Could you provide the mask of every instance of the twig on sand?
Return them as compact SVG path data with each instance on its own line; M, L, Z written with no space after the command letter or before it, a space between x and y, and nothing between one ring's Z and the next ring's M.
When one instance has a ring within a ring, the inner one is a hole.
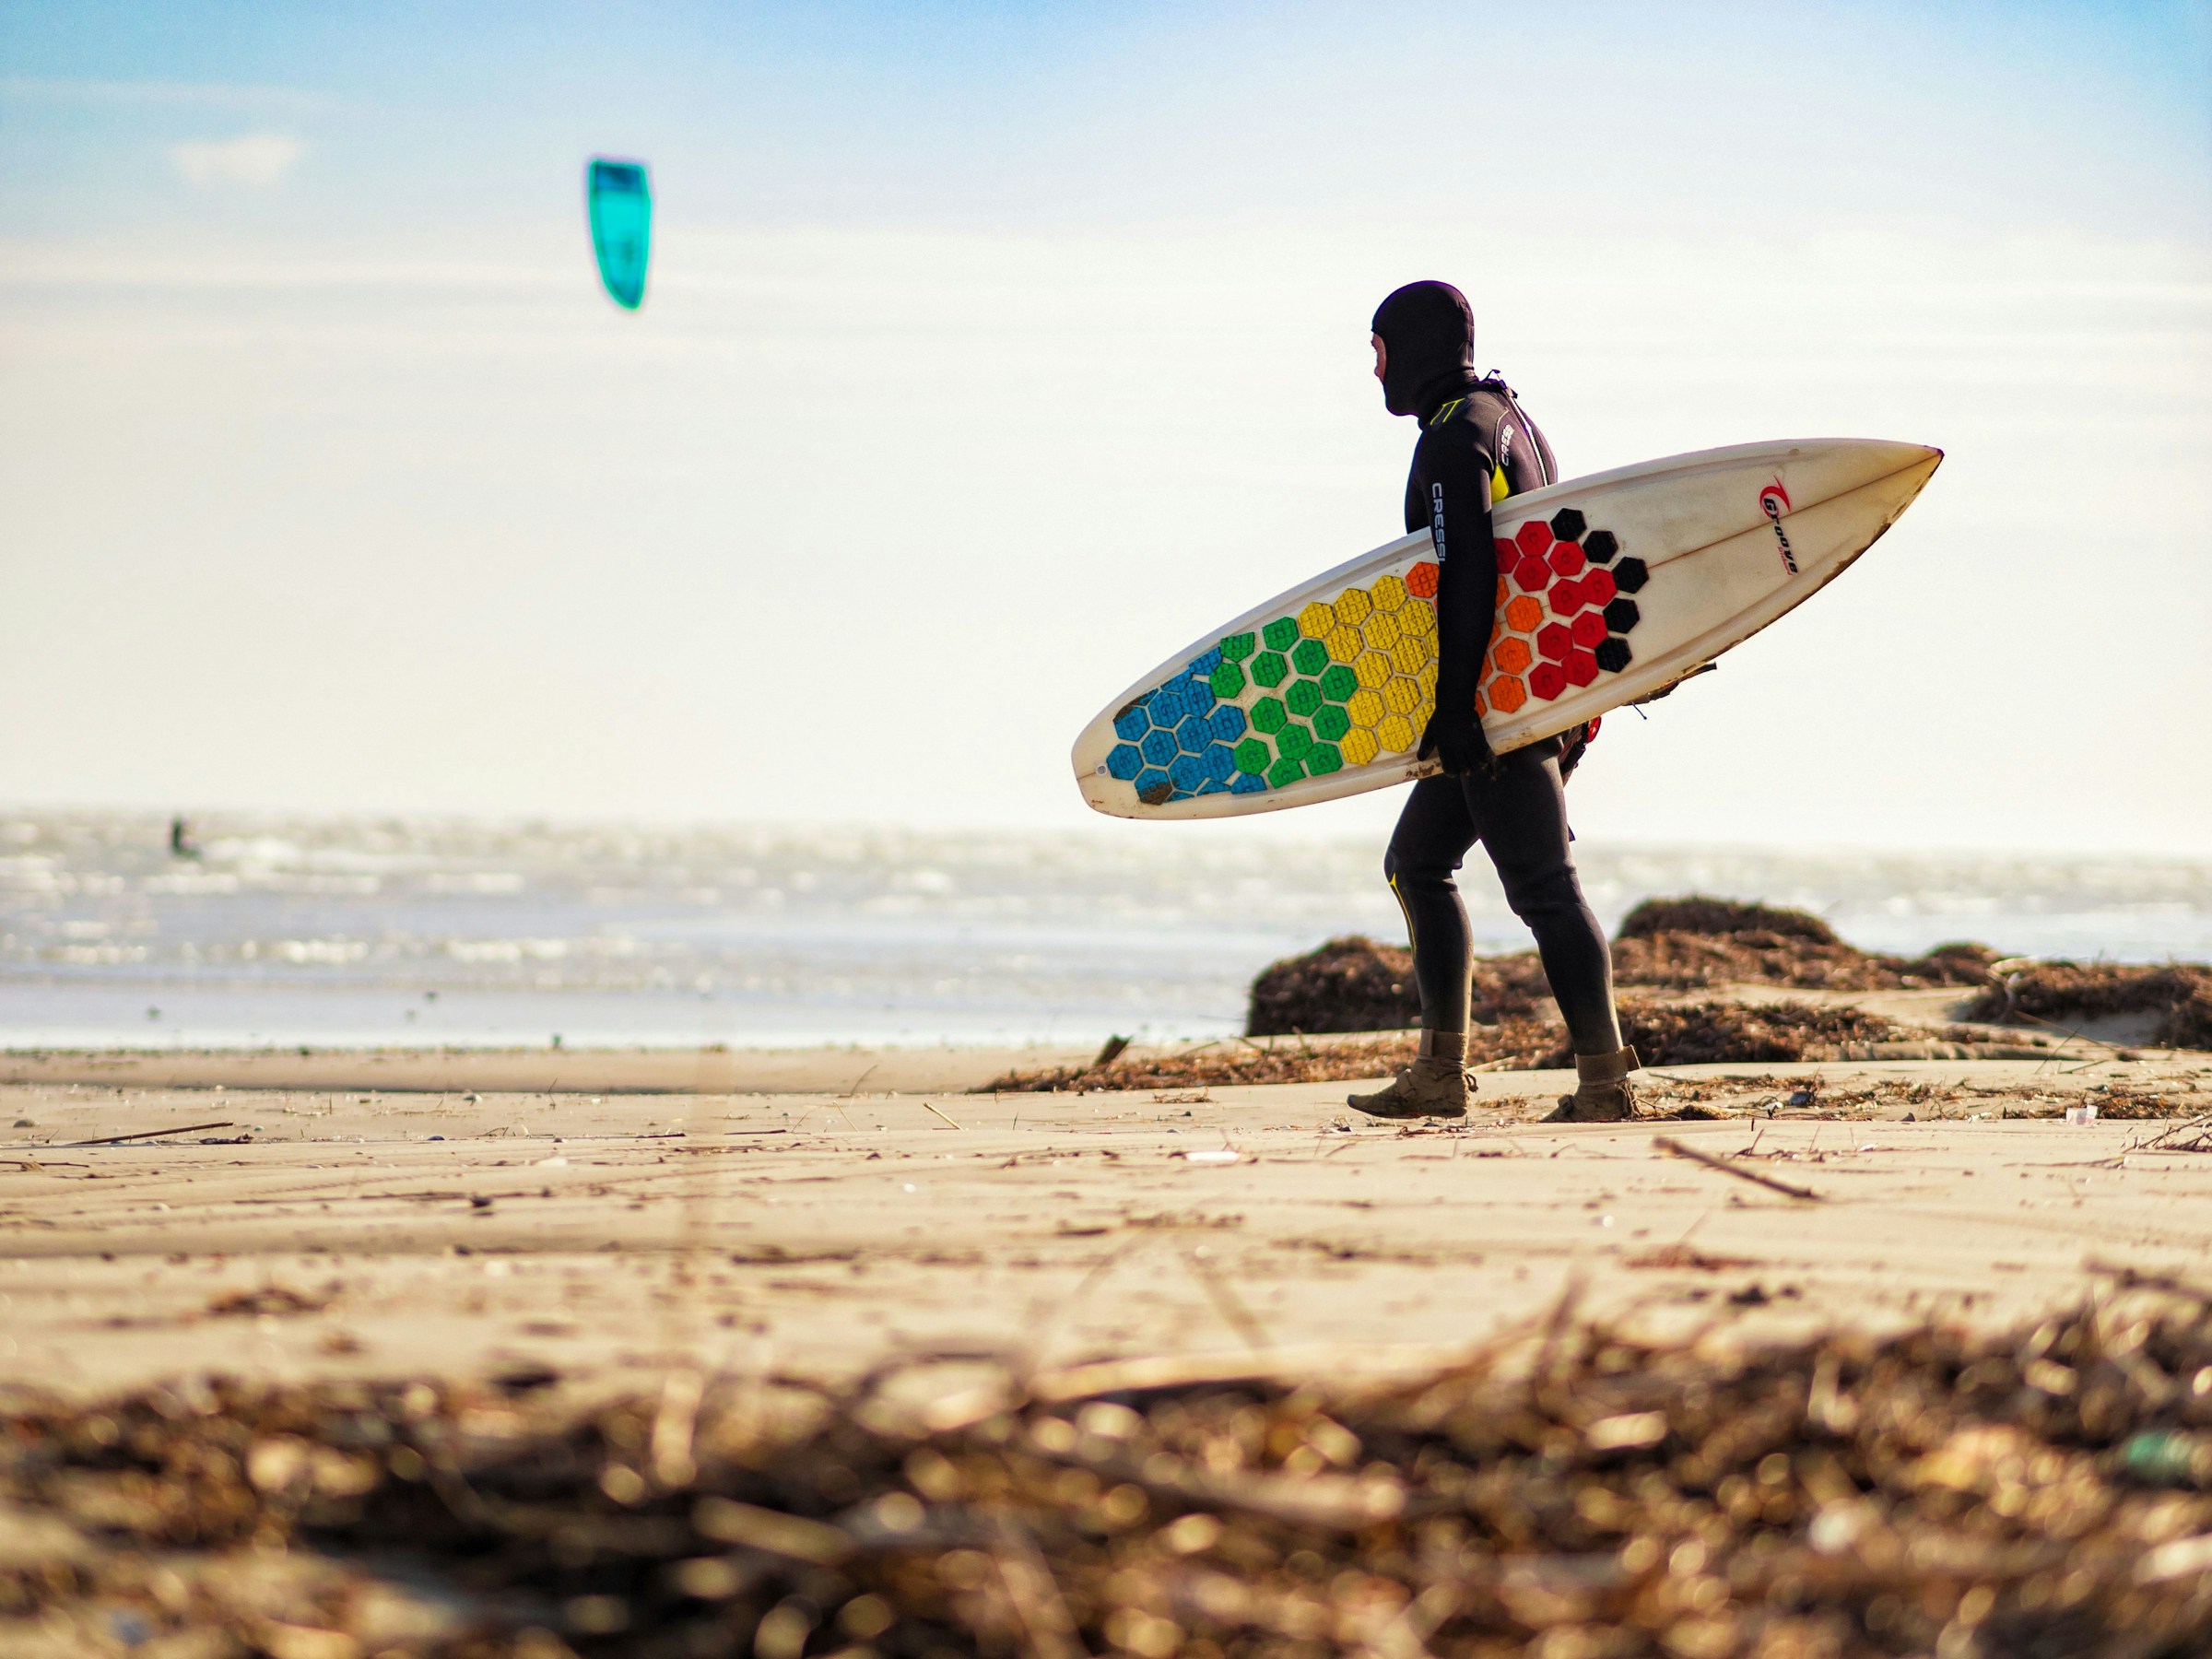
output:
M693 1445L698 1412L704 1393L704 1380L698 1371L687 1367L671 1371L665 1379L662 1396L650 1440L653 1471L663 1487L673 1491L689 1485L697 1472Z
M1799 1200L1816 1202L1822 1201L1822 1196L1816 1192L1774 1179L1764 1174L1737 1168L1722 1159L1694 1149L1671 1137L1655 1135L1653 1144L1661 1150Z
M1547 1379L1553 1375L1573 1324L1575 1314L1587 1289L1587 1279L1581 1269L1571 1272L1562 1286L1559 1297L1544 1319L1541 1344L1532 1374Z
M2090 1261L2084 1264L2085 1270L2093 1275L2114 1279L2121 1288L2150 1288L2191 1299L2212 1307L2212 1289L2191 1284L2168 1275L2145 1272L2127 1265Z
M2170 1125L2145 1141L2131 1144L2128 1152L2156 1148L2180 1135L2212 1123L2212 1113L2206 1113Z
M1046 1340L1056 1325L1085 1303L1096 1285L1145 1241L1132 1240L1118 1246L1091 1266L1071 1293L1046 1305L1034 1316L1020 1349L1010 1360L1007 1368L1014 1381L1026 1391L1039 1368L1037 1362L1043 1353Z
M1268 1334L1250 1310L1212 1265L1194 1251L1183 1255L1186 1265L1204 1288L1220 1315L1254 1352L1265 1352L1272 1345Z
M959 1130L963 1127L929 1101L925 1100L921 1102L925 1109L955 1129Z
M235 1126L231 1122L224 1121L137 1132L59 1144L56 1149L96 1147Z
M1001 1512L991 1516L996 1545L992 1554L1006 1595L1028 1636L1027 1652L1037 1659L1077 1659L1088 1652L1077 1639L1076 1623L1048 1563L1019 1519Z

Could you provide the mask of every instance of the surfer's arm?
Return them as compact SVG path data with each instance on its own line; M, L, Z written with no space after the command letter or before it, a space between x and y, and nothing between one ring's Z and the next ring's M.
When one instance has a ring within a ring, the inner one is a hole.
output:
M1422 436L1415 461L1416 484L1429 506L1430 528L1440 572L1436 600L1439 658L1435 709L1420 747L1421 758L1436 753L1451 773L1487 763L1490 753L1473 708L1482 661L1494 622L1498 575L1490 508L1490 464L1470 426L1453 421L1430 429Z

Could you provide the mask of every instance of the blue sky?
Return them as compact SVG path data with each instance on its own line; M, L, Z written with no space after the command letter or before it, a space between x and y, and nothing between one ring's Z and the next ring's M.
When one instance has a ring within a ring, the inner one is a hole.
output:
M1924 216L1984 224L2065 221L2125 233L2203 237L2207 224L2212 34L2204 5L1800 6L1335 6L10 5L0 8L8 217L18 226L112 227L163 215L163 146L266 127L303 140L297 202L324 225L506 221L533 212L547 156L622 144L651 154L688 210L715 219L982 225L1369 211L1505 209L1569 201L1655 220Z
M1794 841L2212 849L2212 739L2176 713L2211 697L2212 512L2212 13L2198 6L39 6L0 0L0 794L29 802L1081 824L1065 747L1106 695L1215 620L1395 532L1408 432L1376 409L1364 320L1382 291L1419 275L1455 278L1572 473L1747 439L1843 432L1942 443L1951 461L1877 558L1645 724L1629 721L1575 787L1585 835ZM594 151L649 159L659 213L653 291L633 318L595 293L582 227L581 169ZM1286 816L1273 833L1380 832L1388 795ZM1005 688L974 717L977 664Z

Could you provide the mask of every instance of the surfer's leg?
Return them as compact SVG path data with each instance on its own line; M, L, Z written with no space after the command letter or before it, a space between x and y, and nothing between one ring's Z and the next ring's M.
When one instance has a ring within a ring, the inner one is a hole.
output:
M1471 775L1465 780L1468 814L1498 872L1509 905L1534 933L1543 965L1578 1055L1612 1053L1623 1048L1614 1004L1609 950L1601 927L1585 900L1571 859L1563 791L1554 744L1540 744L1502 756L1493 776Z
M1463 795L1453 781L1438 778L1415 783L1385 854L1384 873L1406 917L1422 1006L1422 1030L1418 1055L1380 1092L1347 1096L1348 1104L1364 1112L1386 1119L1465 1117L1475 1085L1465 1068L1468 1025L1471 959L1469 928L1453 876L1475 837Z
M1425 1030L1465 1033L1470 1021L1471 949L1469 924L1454 877L1477 835L1465 796L1456 781L1441 777L1420 780L1413 785L1385 854L1383 873L1406 917Z

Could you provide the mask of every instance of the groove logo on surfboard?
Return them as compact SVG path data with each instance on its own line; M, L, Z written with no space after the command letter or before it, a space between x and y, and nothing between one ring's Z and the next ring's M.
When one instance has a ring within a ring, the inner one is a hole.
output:
M1115 744L1099 771L1131 784L1147 806L1215 794L1254 794L1415 749L1434 706L1437 564L1423 559L1221 641L1114 713ZM1498 541L1497 620L1485 654L1475 706L1478 719L1493 710L1508 714L1625 669L1633 659L1629 637L1641 618L1635 595L1649 579L1644 560L1625 555L1612 531L1590 528L1583 511L1567 507Z
M1778 477L1759 491L1760 509L1771 524L1785 570L1793 576L1799 573L1798 566L1786 532L1781 523L1782 516L1792 510L1790 495Z

